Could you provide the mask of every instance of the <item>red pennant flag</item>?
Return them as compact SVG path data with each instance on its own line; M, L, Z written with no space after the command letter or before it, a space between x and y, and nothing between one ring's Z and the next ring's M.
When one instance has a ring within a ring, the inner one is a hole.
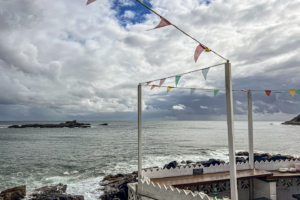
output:
M271 95L271 91L267 90L265 90L265 95L269 97Z
M146 85L149 85L152 81L148 82L147 83Z
M204 47L200 44L199 44L196 49L195 51L194 58L196 63L200 55L205 49L205 47Z
M165 82L166 78L162 79L160 81L159 87Z
M169 21L162 17L161 16L161 21L160 22L155 28L147 30L146 31L152 30L166 26L171 25L172 25Z
M152 85L151 90L155 88L156 87L160 87L157 85Z
M88 0L87 4L85 5L88 5L96 1L97 0Z
M242 92L247 92L247 90L242 90Z

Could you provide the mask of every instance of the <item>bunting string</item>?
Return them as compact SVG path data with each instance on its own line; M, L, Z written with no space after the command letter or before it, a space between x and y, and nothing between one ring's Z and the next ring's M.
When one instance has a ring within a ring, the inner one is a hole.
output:
M161 21L159 25L154 28L154 29L169 25L172 25L173 26L184 34L192 39L198 43L203 47L204 47L205 51L210 52L210 51L212 52L223 59L227 61L229 61L229 60L220 55L214 51L210 49L205 45L194 38L188 34L178 27L167 20L155 11L143 3L139 0L135 0L145 7L155 14L161 18ZM197 60L195 56L195 61L197 61L198 57ZM199 54L200 55L202 52Z
M175 75L159 79L154 80L141 83L139 84L145 84L149 85L151 82L158 81L162 81L160 80L171 78L180 76L181 77L182 75L186 75L187 74L192 73L203 70L202 72L204 77L205 77L205 80L208 72L208 71L210 68L226 64L227 63L220 63L222 64L218 64L214 65L204 68L191 71ZM179 82L180 77L178 80ZM178 85L178 82L177 83Z

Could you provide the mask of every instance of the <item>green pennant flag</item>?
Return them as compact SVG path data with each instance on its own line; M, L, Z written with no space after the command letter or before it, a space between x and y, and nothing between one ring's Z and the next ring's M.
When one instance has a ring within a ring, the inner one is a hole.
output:
M296 93L299 94L300 94L300 90L297 90Z
M182 76L177 76L175 77L175 81L176 87L177 87L179 80L181 77Z
M218 94L219 90L214 90L214 97Z

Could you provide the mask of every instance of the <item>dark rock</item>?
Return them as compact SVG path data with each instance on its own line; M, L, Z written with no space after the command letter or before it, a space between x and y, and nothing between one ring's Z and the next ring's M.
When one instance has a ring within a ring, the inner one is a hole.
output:
M25 186L21 186L9 189L1 192L0 195L0 199L3 200L19 200L23 199L26 195L26 186L24 185Z
M54 124L29 124L18 126L19 125L14 125L7 127L10 128L61 128L65 127L72 128L76 127L81 128L90 128L90 124L79 123L75 120L71 121L67 121L66 123Z
M236 163L239 163L237 162L242 163L248 162L246 161L248 160L243 157L236 157Z
M163 169L167 168L165 169L176 168L178 164L177 161L174 161L170 162L170 163L165 165L163 168Z
M31 199L32 200L84 200L84 196L80 195L76 195L64 194L66 193L67 185L64 185L60 183L60 184L55 185L51 186L47 186L34 190L34 192L30 195Z
M186 161L181 161L181 164L186 164Z
M281 124L288 125L300 125L300 113L298 116L289 121L284 122Z
M191 160L187 160L186 163L188 164L193 163L195 162Z
M222 161L218 159L210 159L207 161L203 161L197 162L197 164L201 163L201 165L203 165L205 167L209 167L210 165L214 165L218 164L216 165L225 164L225 161Z
M108 125L108 123L104 123L102 124L98 124L101 125Z
M236 156L249 156L249 153L247 152L240 152L236 153Z

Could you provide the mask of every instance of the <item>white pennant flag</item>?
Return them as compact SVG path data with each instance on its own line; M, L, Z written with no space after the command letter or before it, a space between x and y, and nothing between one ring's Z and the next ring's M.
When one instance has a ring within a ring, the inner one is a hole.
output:
M195 88L191 88L190 91L191 96L193 93L194 93L196 89Z
M207 79L207 75L210 68L205 68L207 69L203 69L202 72L205 79L206 80Z
M281 92L275 92L276 98L277 101L278 99L281 94Z

